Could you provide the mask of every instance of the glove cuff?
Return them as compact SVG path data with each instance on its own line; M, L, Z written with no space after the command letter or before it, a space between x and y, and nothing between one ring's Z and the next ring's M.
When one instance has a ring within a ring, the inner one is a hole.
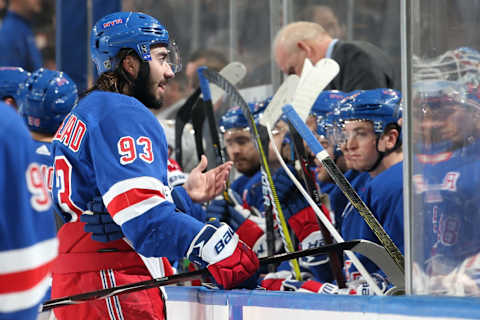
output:
M320 230L317 218L312 208L310 207L306 207L295 213L288 219L288 221L292 229L299 240L301 242L308 236L312 233Z

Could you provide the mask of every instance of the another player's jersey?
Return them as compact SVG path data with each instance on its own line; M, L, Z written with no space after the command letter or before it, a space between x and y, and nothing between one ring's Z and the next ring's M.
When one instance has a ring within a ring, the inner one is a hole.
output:
M340 227L342 223L342 214L345 208L349 202L348 200L338 186L335 187L329 194L331 208L335 215L335 220L337 227ZM366 172L361 172L354 170L349 170L344 174L345 178L349 181L352 186L359 194L364 194L366 186L370 180L370 175Z
M53 150L56 182L53 187L52 192L56 204L62 209L66 221L75 222L85 209L88 201L99 195L103 196L103 201L114 221L121 226L125 235L133 244L137 252L147 256L164 256L175 260L184 256L193 238L204 225L192 217L176 211L170 195L167 178L167 144L161 125L149 110L136 99L120 94L96 91L81 100L77 107L67 116L56 134L53 143Z
M400 251L404 252L404 245L403 192L403 162L399 162L381 173L370 181L366 186L365 191L361 196L362 199L383 227ZM341 230L341 234L346 241L356 239L365 239L381 244L376 236L357 211L348 205L344 212ZM354 280L359 274L348 259L345 264L347 280ZM370 273L379 272L378 267L366 258L361 255L360 260Z
M480 237L477 229L480 224L480 195L476 187L480 178L479 145L476 143L452 152L440 152L433 154L417 154L415 167L422 169L413 177L415 193L419 198L423 207L422 211L424 227L425 250L424 255L421 259L426 262L425 269L430 275L447 274L457 267L468 257L480 252Z
M51 208L51 199L44 184L39 164L34 161L32 139L21 118L8 105L0 104L1 113L0 122L0 147L2 156L0 160L1 175L0 214L0 319L36 319L38 312L38 308L49 286L48 276L52 262L57 254L58 244L55 233Z
M35 157L35 161L40 164L42 174L44 175L45 181L49 191L53 190L52 189L53 175L53 163L52 150L51 152L52 147L51 143L33 140L33 146Z
M252 207L257 208L260 212L264 212L264 199L262 191L261 176L261 171L259 170L252 176L247 176L243 175L238 178L232 183L231 188L233 190L242 197L243 202L243 206L248 209Z

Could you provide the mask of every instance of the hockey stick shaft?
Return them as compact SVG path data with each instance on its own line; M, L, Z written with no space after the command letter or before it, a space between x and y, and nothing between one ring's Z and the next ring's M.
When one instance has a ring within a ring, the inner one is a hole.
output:
M214 113L213 108L210 89L208 81L203 75L203 70L207 70L207 67L203 66L197 69L198 74L199 78L200 88L202 92L202 98L205 103L204 111L206 115L209 126L212 143L215 153L216 166L223 164L225 161L225 157L221 148L220 144L220 140L217 128L217 125Z
M192 280L199 279L209 274L207 268L195 271L138 282L100 290L88 292L66 297L49 300L43 304L42 311L46 311L58 307L83 303L89 301L99 299L104 299L109 297L153 288ZM278 263L307 256L312 256L327 253L333 251L351 250L362 241L357 240L310 249L288 253L283 253L269 257L259 259L261 265L265 265Z
M208 80L204 77L203 72L208 67L202 66L197 69L199 80L200 88L202 92L202 98L204 102L204 107L203 109L206 115L209 126L209 129L213 148L214 150L216 167L226 162L226 158L221 145L221 143L217 127L217 123L215 118L210 88ZM228 194L229 183L229 179L227 178L225 191L223 193L224 198L229 204L233 204Z
M313 134L298 115L291 105L286 105L283 110L289 120L294 126L306 142L310 148L316 155L317 159L321 161L324 167L330 176L348 199L357 210L370 228L374 233L385 248L400 270L404 273L404 257L398 248L370 210L361 199L358 194L351 185L338 168L327 152L316 139Z
M279 221L280 231L283 237L282 238L287 252L294 252L294 247L278 198L265 152L262 144L260 135L254 119L246 102L234 86L218 73L208 69L203 71L205 76L210 82L215 84L223 89L236 105L238 105L242 110L248 122L254 138L260 158L262 174L262 178L266 180L263 185L268 186L269 195L265 194L266 208L268 205L267 201L271 203L276 212L276 216ZM297 260L291 260L293 269L297 279L301 279L299 264ZM270 196L270 200L267 198Z
M289 130L292 137L294 149L295 149L296 159L299 162L300 168L297 168L297 172L300 174L308 192L319 208L321 205L321 199L320 194L313 176L312 176L306 151L301 137L291 123L289 123ZM329 252L329 262L332 274L340 289L346 287L345 279L342 272L342 268L339 257L336 252ZM333 243L331 234L322 223L318 221L321 232L325 242L327 245Z

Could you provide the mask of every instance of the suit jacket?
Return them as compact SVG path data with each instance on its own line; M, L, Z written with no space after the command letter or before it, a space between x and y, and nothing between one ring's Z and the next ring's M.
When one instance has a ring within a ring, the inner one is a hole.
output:
M370 43L362 41L338 41L335 45L333 49L331 58L337 62L340 67L340 71L325 90L340 90L345 92L349 92L355 90L366 90L380 88L387 88L400 89L400 83L396 76L394 69L385 53L379 48Z

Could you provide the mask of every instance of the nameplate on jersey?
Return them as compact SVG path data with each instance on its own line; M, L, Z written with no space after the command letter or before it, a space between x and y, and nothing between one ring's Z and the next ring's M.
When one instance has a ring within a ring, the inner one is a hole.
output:
M69 114L62 123L60 127L54 137L53 141L58 141L70 149L71 151L76 152L78 151L81 145L82 141L87 129L85 123L81 120L77 118L75 114Z

